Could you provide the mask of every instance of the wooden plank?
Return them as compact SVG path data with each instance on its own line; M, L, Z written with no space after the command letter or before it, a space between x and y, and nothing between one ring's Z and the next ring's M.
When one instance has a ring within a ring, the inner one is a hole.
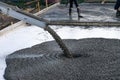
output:
M39 0L33 0L35 1L31 1L24 4L25 5L29 5L36 2L39 2Z

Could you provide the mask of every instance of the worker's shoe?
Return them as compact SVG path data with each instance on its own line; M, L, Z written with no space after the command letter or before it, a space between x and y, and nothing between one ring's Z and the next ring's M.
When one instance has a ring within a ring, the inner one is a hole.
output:
M80 10L81 9L77 8L78 18L82 18L84 17L80 15Z
M117 17L119 17L120 19L120 11L118 10L117 9L116 16Z
M78 16L79 18L83 18L83 16L79 15Z

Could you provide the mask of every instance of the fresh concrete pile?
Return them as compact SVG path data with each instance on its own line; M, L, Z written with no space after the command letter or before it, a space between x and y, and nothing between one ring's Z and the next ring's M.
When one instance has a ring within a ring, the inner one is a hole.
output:
M63 54L62 50L59 47L55 41L46 42L29 48L14 52L13 54L7 56L6 60L7 66L4 77L5 77L6 80L119 80L120 78L120 40L114 39L94 38L87 38L89 39L71 40L64 40L65 43L70 51L71 51L74 58L66 58Z

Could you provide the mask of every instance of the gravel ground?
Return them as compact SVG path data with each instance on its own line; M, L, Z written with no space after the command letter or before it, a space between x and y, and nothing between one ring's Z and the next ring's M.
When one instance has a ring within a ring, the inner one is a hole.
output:
M74 40L76 39L63 40L71 52L74 57L75 58L69 59L71 58L66 58L63 54L63 53L55 41L44 42L44 43L37 45L33 46L33 47L17 51L7 56L6 60L7 66L4 77L5 77L6 80L120 80L120 40L116 39L95 38L94 38L88 38L84 39Z

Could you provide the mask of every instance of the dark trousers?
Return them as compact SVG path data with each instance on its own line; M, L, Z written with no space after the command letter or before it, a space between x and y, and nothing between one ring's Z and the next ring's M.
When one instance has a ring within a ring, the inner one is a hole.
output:
M119 10L118 9L120 6L120 0L117 0L114 8L115 10Z
M77 0L69 0L70 6L71 9L73 6L73 2L77 8L78 7L78 3Z

